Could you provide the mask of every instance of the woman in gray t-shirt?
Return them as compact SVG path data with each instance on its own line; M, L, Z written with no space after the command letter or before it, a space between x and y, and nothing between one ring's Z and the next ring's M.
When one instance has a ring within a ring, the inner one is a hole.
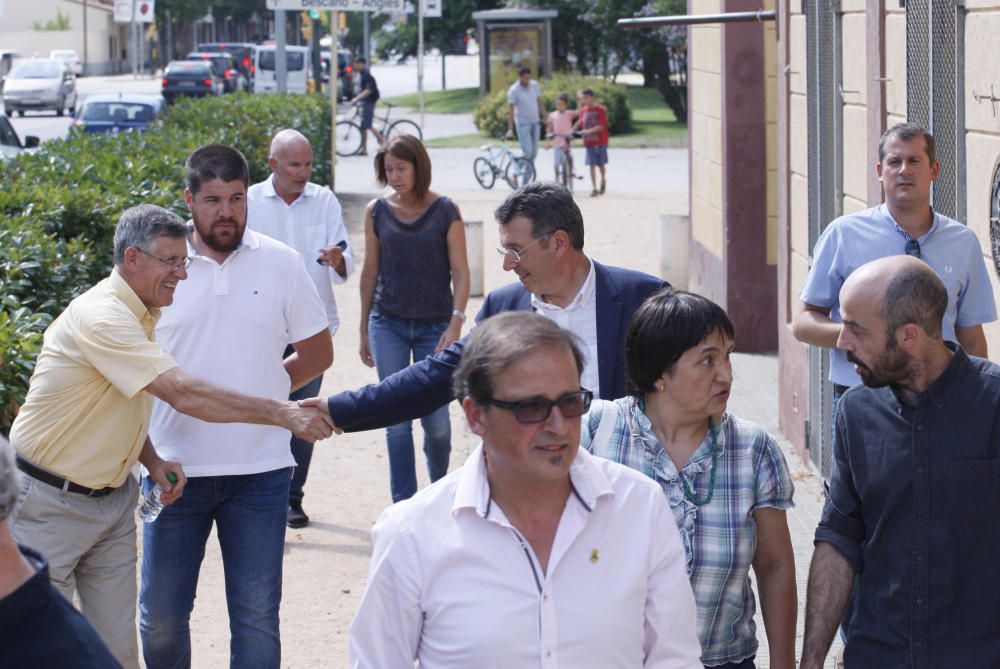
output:
M380 380L450 345L461 336L470 287L463 221L456 205L448 198L430 191L431 163L423 144L411 135L390 138L378 151L374 160L376 176L380 184L391 187L392 192L369 203L365 212L365 253L360 285L361 295L360 354L364 364L376 367ZM387 433L392 499L396 502L411 497L417 489L413 441L410 421L389 427ZM450 452L450 421L447 405L420 420L425 433L424 449L431 482L447 474Z

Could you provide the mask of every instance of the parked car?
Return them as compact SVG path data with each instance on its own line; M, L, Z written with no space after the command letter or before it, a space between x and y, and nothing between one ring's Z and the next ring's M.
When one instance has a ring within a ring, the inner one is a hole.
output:
M60 60L66 63L75 76L83 76L83 67L82 62L75 50L51 50L49 56L50 59Z
M164 115L166 110L166 101L161 95L148 95L131 94L127 95L97 95L87 97L75 115L73 125L88 133L115 132L130 130L144 131Z
M354 96L354 87L353 56L349 50L343 49L338 50L338 99L343 100L348 100ZM321 52L321 58L323 70L323 82L327 85L329 81L330 61L330 53L327 49Z
M16 132L8 120L5 115L0 115L0 161L9 160L26 150L33 149L39 146L40 141L37 136L26 136L23 142L19 139Z
M198 60L200 61L174 61L169 63L163 74L162 83L162 94L168 104L173 102L178 96L191 96L198 97L223 95L224 83L210 61Z
M3 99L6 115L11 116L15 110L23 117L25 110L55 110L58 116L62 116L68 108L70 114L76 111L77 96L75 76L63 61L52 59L32 59L18 59L4 81Z
M210 61L214 66L217 72L221 74L224 81L226 93L240 92L248 90L247 79L236 66L233 56L227 52L192 52L187 55L186 60L203 60Z
M249 90L253 90L254 58L254 52L257 47L255 43L243 42L209 42L197 44L197 52L224 52L232 54L237 66L248 82Z

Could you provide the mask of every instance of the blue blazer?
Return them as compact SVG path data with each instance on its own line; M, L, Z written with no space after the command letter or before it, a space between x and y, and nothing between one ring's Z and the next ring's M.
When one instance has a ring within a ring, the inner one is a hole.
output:
M377 429L426 416L453 399L451 384L452 375L460 362L465 343L464 337L442 351L389 376L379 383L369 385L357 390L343 392L328 398L329 413L337 426L348 432ZM599 392L600 399L613 400L625 395L624 339L628 324L635 310L649 295L668 284L659 278L633 270L602 265L594 260L597 328ZM531 309L531 295L518 282L490 292L476 318L477 322L501 312Z

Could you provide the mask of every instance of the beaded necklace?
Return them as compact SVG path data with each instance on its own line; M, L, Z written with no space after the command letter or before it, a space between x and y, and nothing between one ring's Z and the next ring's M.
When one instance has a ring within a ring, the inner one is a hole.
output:
M711 453L712 459L710 473L710 479L707 493L705 497L700 500L696 497L693 489L687 480L679 470L678 477L681 480L683 496L690 502L696 506L704 506L711 502L714 495L718 455L717 441L718 429L711 415L708 420L711 437Z

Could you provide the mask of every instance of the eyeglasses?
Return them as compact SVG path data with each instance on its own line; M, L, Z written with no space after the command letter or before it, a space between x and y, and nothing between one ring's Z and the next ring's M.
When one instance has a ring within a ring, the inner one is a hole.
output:
M536 244L549 237L552 233L546 233L533 241L519 251L506 249L501 246L496 247L497 252L506 259L512 260L515 264L519 264L527 250Z
M921 258L921 248L919 242L915 239L910 238L906 243L904 250L907 255L913 256L917 258Z
M554 406L558 406L563 418L574 418L582 415L589 410L593 396L593 392L586 390L581 390L576 392L567 393L555 400L551 400L541 397L534 397L517 401L503 401L491 398L488 403L495 406L512 411L516 420L524 424L541 423L548 419Z
M182 268L187 269L193 260L187 256L180 258L164 259L154 255L140 248L137 248L138 251L149 257L154 259L167 266L172 270L176 271Z

